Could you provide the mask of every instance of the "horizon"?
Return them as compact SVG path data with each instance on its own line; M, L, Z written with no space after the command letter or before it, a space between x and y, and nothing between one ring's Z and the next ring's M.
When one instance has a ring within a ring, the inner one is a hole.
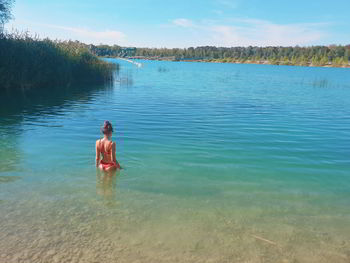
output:
M71 2L66 0L45 2L41 0L32 0L31 3L15 2L12 9L13 19L5 25L5 30L29 31L31 35L38 34L40 38L77 41L89 44L98 45L102 44L126 47L149 48L176 48L203 47L208 46L221 48L244 47L252 46L257 47L306 47L317 46L344 45L350 45L350 18L347 14L350 4L344 0L339 0L330 6L328 1L311 1L305 2L298 0L280 5L278 1L274 0L262 3L257 0L253 0L248 3L240 0L229 1L225 0L211 0L186 2L181 0L171 4L157 0L150 4L143 0L136 3L130 3L124 0L120 1L107 0L102 3L92 0L88 0L83 3Z

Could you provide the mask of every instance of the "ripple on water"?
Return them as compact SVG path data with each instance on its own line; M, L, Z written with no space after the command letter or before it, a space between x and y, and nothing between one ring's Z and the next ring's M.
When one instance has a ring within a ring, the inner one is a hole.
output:
M350 90L345 87L350 81L348 72L334 69L202 63L179 63L144 61L145 67L141 68L122 62L121 79L124 73L133 81L128 83L115 83L113 87L77 87L71 92L58 92L22 95L0 102L9 109L0 115L0 234L0 262L236 262L349 262L350 215L348 211L350 182L349 149L347 142L350 134L350 107L349 102ZM117 141L117 158L126 169L114 176L99 174L94 167L94 144L100 133L100 126L105 119L111 120L115 130L112 138ZM160 73L158 67L164 67L168 71Z

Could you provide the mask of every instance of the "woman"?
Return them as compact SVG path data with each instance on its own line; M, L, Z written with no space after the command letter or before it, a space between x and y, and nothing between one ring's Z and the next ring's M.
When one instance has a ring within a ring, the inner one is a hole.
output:
M122 169L116 159L116 144L110 140L112 135L113 129L111 124L109 121L105 121L103 126L100 131L104 134L104 138L96 141L96 167L99 167L101 170L106 171L110 171L118 169ZM102 160L100 160L100 156L102 153Z

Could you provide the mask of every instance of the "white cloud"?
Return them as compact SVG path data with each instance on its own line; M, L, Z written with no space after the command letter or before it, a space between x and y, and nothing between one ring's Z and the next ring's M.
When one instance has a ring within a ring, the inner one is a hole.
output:
M48 37L53 39L70 40L68 39L77 40L86 43L98 44L102 43L111 45L115 44L120 45L154 46L181 47L213 45L214 46L224 46L228 47L237 46L293 46L298 45L303 46L321 44L328 38L327 29L330 25L329 23L303 23L279 24L264 20L254 19L229 18L194 20L186 18L177 18L160 27L157 33L149 29L145 35L138 32L129 32L130 36L129 38L121 31L108 29L102 30L93 30L89 28L74 26L67 26L37 23L30 21L18 20L7 25L7 28L11 28L11 25L20 30L28 30L33 34L38 33L40 37ZM154 39L158 39L157 44Z
M52 39L69 40L78 40L87 43L99 44L102 43L113 45L114 44L125 44L126 36L123 32L119 31L106 29L101 31L92 30L88 28L76 27L63 26L59 25L39 23L28 21L18 20L7 25L7 29L15 28L21 31L28 31L32 34L39 34L40 37L48 37Z
M194 21L184 18L180 18L172 21L172 24L181 27L195 29L196 32L208 41L210 39L208 43L204 43L201 45L232 46L293 46L298 45L302 46L316 44L326 36L324 29L324 27L330 25L326 23L305 23L283 24L279 24L264 20L254 19L239 19L235 18L216 20L208 20Z
M217 25L207 28L213 32L213 37L217 45L230 46L283 46L306 45L312 44L318 41L324 37L325 33L319 29L323 24L312 23L296 24L278 24L263 20L249 19L241 20L236 20L237 25Z
M126 38L126 36L123 32L119 31L109 30L99 31L95 31L84 28L72 27L68 27L52 25L47 25L48 27L60 29L74 33L78 36L91 38L92 39L99 40L102 42L107 40L108 42L113 41L117 42L122 41Z
M183 18L177 18L179 19L174 19L172 22L174 25L187 28L192 27L194 27L194 23L191 20Z

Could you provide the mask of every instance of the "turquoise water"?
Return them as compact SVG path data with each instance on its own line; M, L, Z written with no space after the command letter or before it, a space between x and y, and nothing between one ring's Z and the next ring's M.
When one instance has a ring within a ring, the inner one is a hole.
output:
M143 68L124 61L109 59L122 65L114 83L103 86L83 86L46 92L2 94L0 101L0 262L350 262L350 75L348 69L231 64L141 61ZM125 169L112 176L101 173L94 168L94 143L100 137L99 128L104 120L110 120L116 129L113 138L117 143L117 158Z

